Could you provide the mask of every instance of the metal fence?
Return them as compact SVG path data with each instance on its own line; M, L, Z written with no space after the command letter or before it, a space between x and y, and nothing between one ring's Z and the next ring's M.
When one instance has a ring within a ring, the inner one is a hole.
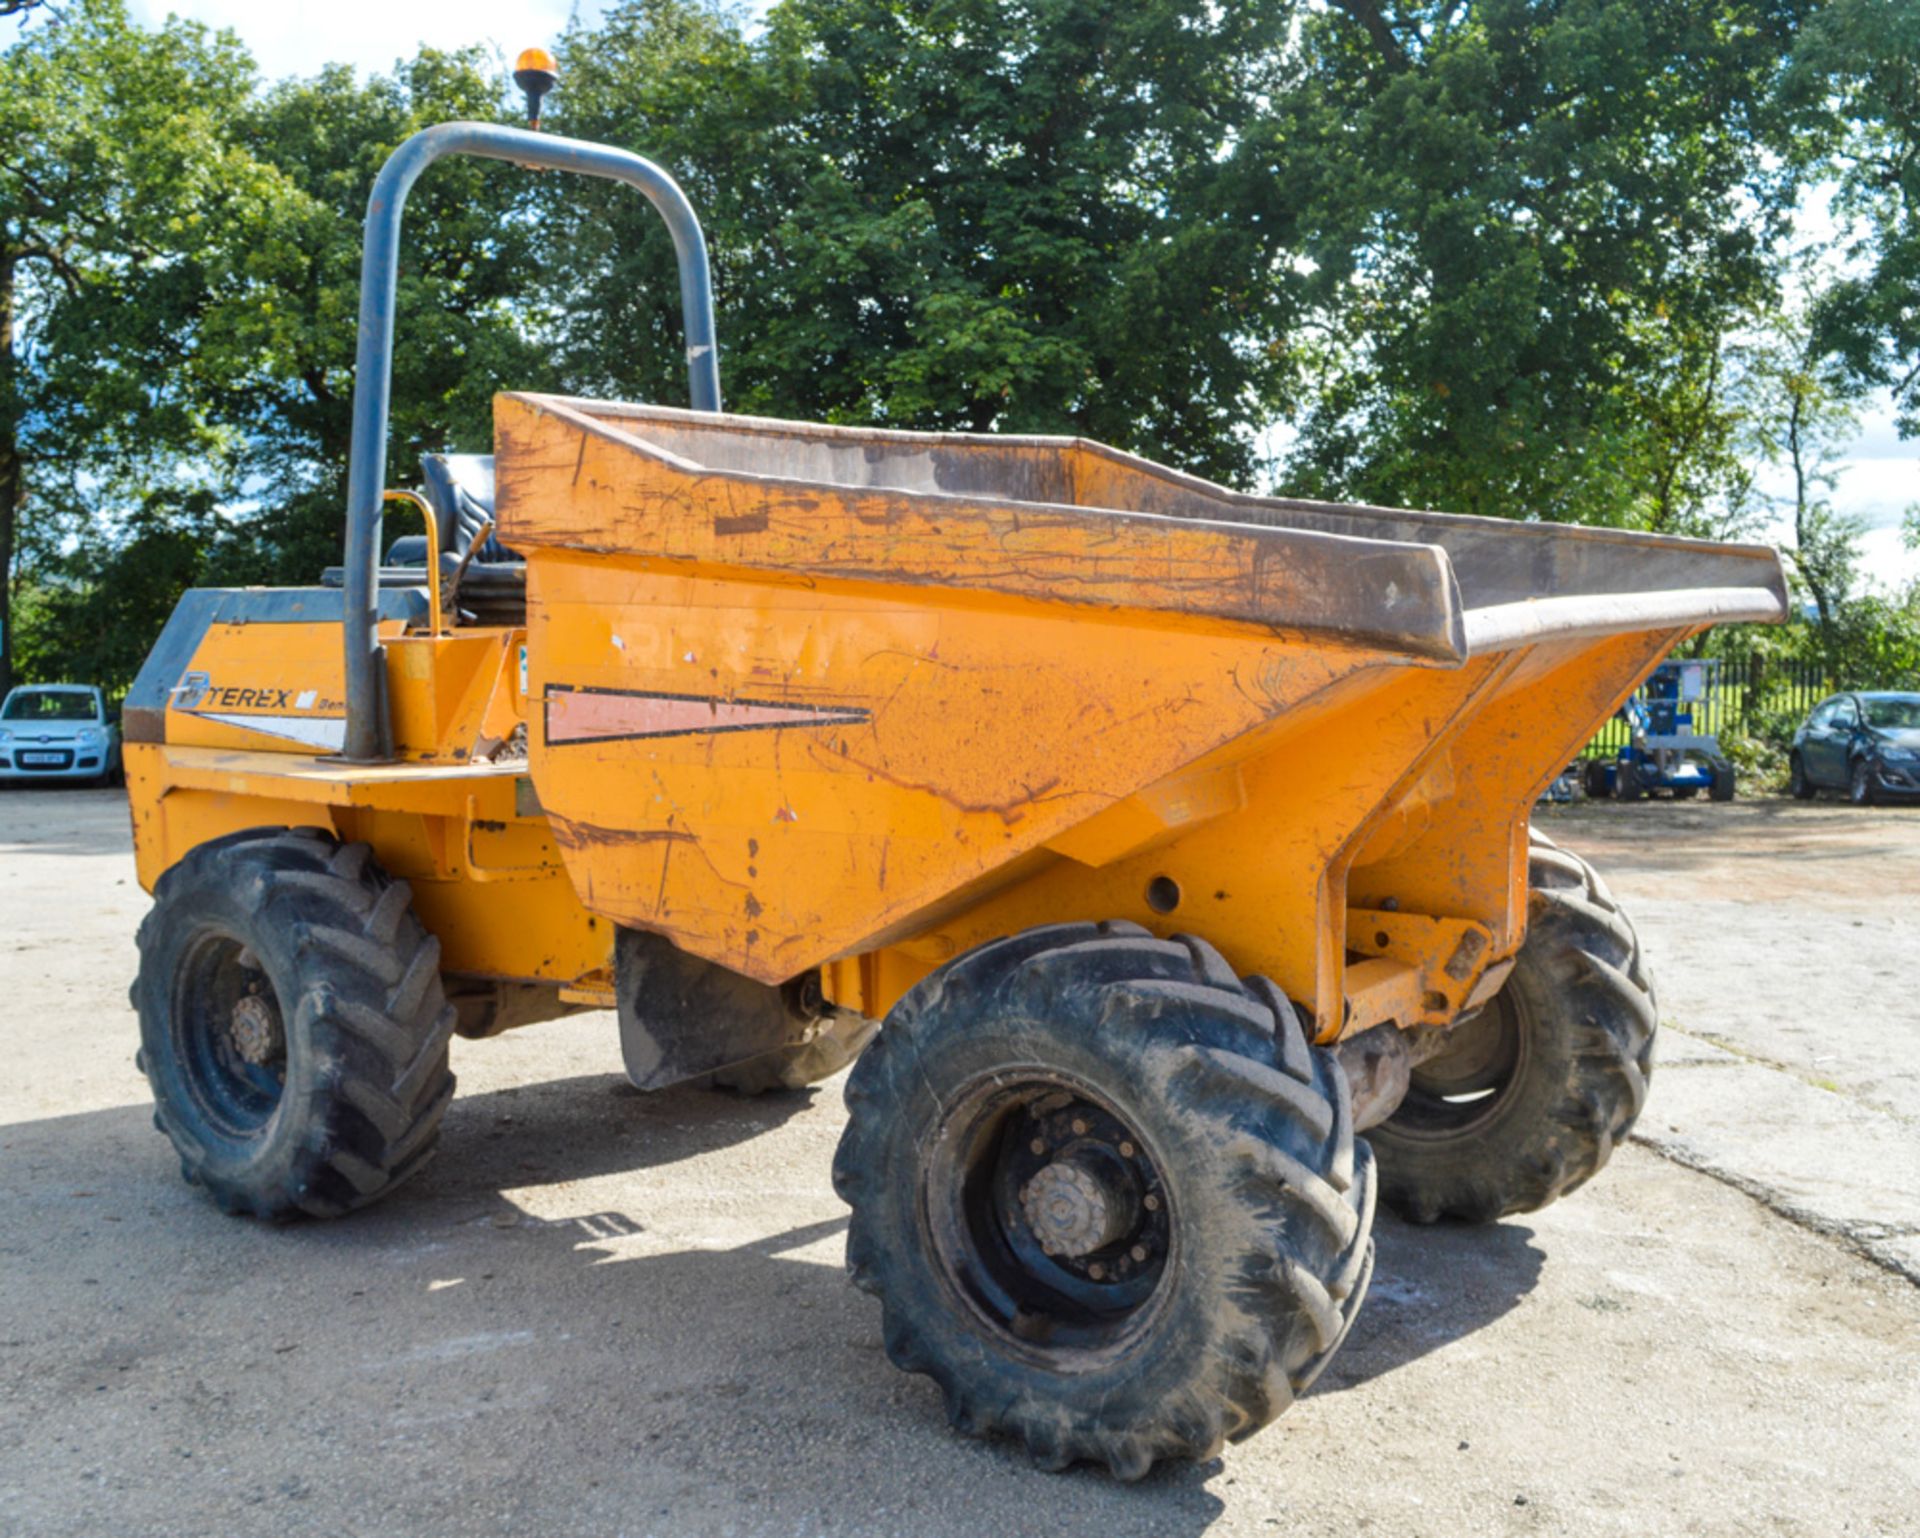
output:
M1764 723L1776 723L1783 717L1795 723L1835 690L1817 661L1748 656L1723 662L1710 696L1690 704L1695 734L1718 737L1756 729ZM1614 756L1629 741L1628 725L1616 716L1610 719L1590 741L1582 756Z

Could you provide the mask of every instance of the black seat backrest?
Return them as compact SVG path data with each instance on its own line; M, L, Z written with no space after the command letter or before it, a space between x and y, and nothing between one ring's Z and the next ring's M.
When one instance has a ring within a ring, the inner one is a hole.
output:
M493 456L472 454L427 454L422 457L424 492L435 514L443 556L457 560L468 552L474 540L492 521L495 489ZM473 556L475 564L513 563L521 559L490 534Z

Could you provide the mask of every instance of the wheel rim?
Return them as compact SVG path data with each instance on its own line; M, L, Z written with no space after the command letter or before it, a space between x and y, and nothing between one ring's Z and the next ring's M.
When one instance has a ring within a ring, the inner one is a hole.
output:
M285 1028L278 997L259 959L237 938L223 931L205 930L189 944L176 974L170 1016L174 1053L194 1099L211 1124L230 1137L245 1140L258 1136L272 1120L284 1093L287 1061Z
M1509 988L1498 994L1474 1020L1456 1028L1457 1041L1449 1051L1414 1068L1407 1094L1389 1121L1393 1130L1410 1136L1443 1139L1479 1131L1503 1113L1528 1066L1530 1033L1526 1009Z
M922 1207L944 1279L970 1313L1016 1353L1059 1371L1098 1365L1144 1333L1158 1309L1177 1239L1177 1215L1152 1147L1110 1103L1070 1076L1028 1067L977 1082L950 1103L923 1173Z
M1852 799L1857 802L1866 802L1869 785L1869 771L1865 760L1859 760L1854 764L1851 779L1851 787Z

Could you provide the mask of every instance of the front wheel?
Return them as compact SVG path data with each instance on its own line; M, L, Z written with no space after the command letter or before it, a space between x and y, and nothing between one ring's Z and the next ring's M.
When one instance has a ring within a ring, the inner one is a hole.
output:
M1654 990L1633 928L1588 863L1534 834L1528 935L1505 986L1476 1018L1454 1029L1450 1050L1415 1067L1409 1093L1390 1119L1368 1132L1380 1161L1383 1198L1413 1222L1430 1223L1445 1217L1480 1222L1542 1207L1596 1175L1634 1123L1646 1100L1657 1018Z
M1190 937L1161 942L1132 924L1048 926L981 947L929 976L898 1004L847 1083L849 1122L834 1163L834 1186L852 1208L847 1257L853 1280L882 1300L884 1345L895 1366L935 1378L957 1429L1018 1437L1044 1468L1091 1460L1136 1479L1159 1457L1201 1458L1265 1425L1309 1385L1342 1341L1364 1295L1372 1266L1373 1162L1365 1143L1354 1138L1347 1082L1334 1056L1311 1046L1289 1003L1263 978L1238 979L1213 948Z
M1854 805L1871 806L1876 804L1879 798L1872 763L1866 756L1854 759L1851 770L1849 784L1849 798Z
M254 830L201 845L159 879L154 906L139 929L140 970L131 992L142 1030L139 1060L156 1096L156 1126L172 1141L187 1181L203 1186L223 1210L271 1219L337 1215L377 1199L419 1169L429 1156L454 1085L447 1052L456 1014L442 994L438 945L412 914L409 887L378 870L365 844L343 844L315 829Z
M1711 778L1708 797L1715 802L1730 802L1735 798L1737 787L1737 777L1735 767L1731 761L1716 757L1710 762Z

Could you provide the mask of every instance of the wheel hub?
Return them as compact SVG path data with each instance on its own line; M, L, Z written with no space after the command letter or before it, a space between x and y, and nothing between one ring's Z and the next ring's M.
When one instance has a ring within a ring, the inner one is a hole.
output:
M952 1285L981 1317L1026 1351L1049 1355L1107 1349L1133 1335L1157 1304L1175 1243L1171 1194L1141 1134L1086 1086L1042 1069L994 1075L964 1089L952 1102L924 1173L936 1244Z
M244 1062L256 1066L264 1066L277 1060L284 1052L284 1036L279 1014L272 1001L259 995L246 995L236 1001L231 1012L228 1030L234 1051Z
M1078 1258L1091 1254L1127 1232L1133 1221L1132 1204L1114 1182L1101 1180L1095 1172L1073 1161L1055 1160L1036 1173L1020 1193L1023 1212L1045 1254Z

